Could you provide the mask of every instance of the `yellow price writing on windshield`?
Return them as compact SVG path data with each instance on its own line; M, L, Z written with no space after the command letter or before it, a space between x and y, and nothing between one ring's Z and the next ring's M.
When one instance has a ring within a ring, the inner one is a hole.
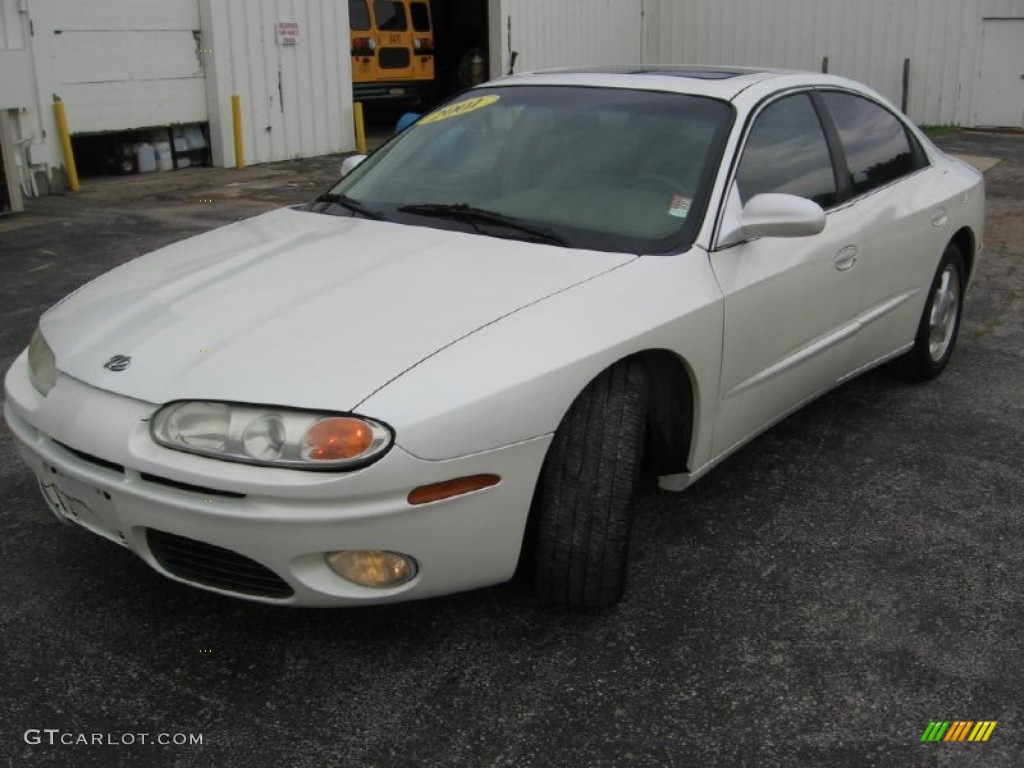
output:
M446 106L427 115L417 122L421 125L436 122L465 114L493 104L499 100L499 95L487 95L463 100Z

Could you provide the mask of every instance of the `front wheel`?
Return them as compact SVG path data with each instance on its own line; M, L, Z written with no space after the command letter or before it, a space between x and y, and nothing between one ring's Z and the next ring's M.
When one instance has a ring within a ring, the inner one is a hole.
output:
M602 608L618 602L624 589L632 521L633 502L642 458L648 394L648 373L641 364L629 360L619 362L594 379L576 399L556 431L539 480L534 509L534 578L536 594L541 601L576 608Z
M965 270L963 257L956 245L950 243L946 248L930 288L913 346L901 359L903 370L910 379L925 381L937 377L946 367L952 354L960 327Z

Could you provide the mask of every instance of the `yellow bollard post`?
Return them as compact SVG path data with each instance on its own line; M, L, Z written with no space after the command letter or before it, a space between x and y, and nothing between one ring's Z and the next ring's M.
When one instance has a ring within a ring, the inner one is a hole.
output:
M235 160L235 165L236 169L241 169L245 166L244 149L242 128L241 105L240 94L232 94L232 109L234 136Z
M367 148L364 119L363 104L360 102L354 102L354 120L355 128L356 148L358 153L363 155L367 154Z
M63 103L58 96L54 96L54 111L59 139L61 143L69 185L72 192L77 192L80 188L67 119Z

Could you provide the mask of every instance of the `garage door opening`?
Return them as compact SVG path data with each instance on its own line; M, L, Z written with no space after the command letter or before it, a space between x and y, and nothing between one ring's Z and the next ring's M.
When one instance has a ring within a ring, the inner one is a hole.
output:
M208 130L205 123L123 131L72 135L72 143L77 169L81 177L135 174L174 170L210 164L210 156Z
M7 110L0 109L0 214L4 214L24 210L22 191L19 185L21 178L15 153L19 151L12 137L10 114Z
M12 196L9 191L8 182L5 166L4 142L0 140L0 214L10 212L13 208Z
M424 112L458 91L488 79L488 0L349 0L349 17L352 46L353 100L363 103L371 146L390 135L399 117L406 111Z

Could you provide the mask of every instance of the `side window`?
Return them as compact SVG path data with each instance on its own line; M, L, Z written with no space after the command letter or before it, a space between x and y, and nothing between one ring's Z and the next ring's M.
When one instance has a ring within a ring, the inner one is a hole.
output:
M850 173L850 180L854 194L861 194L886 184L914 171L922 165L920 154L913 151L905 128L901 121L883 107L860 96L837 92L822 92L822 97L837 129Z
M783 98L767 106L757 117L749 133L737 174L737 186L743 203L759 193L788 193L809 199L826 208L835 204L837 197L835 178L827 143L820 122L808 94L798 94Z

